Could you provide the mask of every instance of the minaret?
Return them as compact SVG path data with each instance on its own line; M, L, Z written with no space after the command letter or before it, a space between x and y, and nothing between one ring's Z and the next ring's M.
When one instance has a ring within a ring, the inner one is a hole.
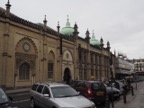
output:
M76 23L75 22L74 29L74 34L73 32L75 39L77 39L79 32L78 31L78 27Z
M43 21L44 25L44 30L46 31L47 24L46 15L45 16L45 17Z
M107 43L107 48L109 51L111 47L110 46L109 40Z
M9 0L8 1L6 5L6 17L8 17L9 19L10 13L10 8L11 6Z
M104 45L103 42L103 38L101 37L100 42L100 46L102 49Z
M59 34L60 32L59 20L57 24L59 24L57 26L57 30Z
M86 37L85 38L88 43L90 43L90 34L88 28L85 34L86 34Z

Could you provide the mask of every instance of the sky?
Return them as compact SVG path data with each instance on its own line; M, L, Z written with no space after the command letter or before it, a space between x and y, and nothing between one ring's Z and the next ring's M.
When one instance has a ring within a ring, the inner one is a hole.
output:
M137 59L144 58L144 0L9 0L11 5L12 5L10 11L14 14L26 20L30 21L34 23L43 23L44 17L46 14L47 24L47 25L55 30L57 30L56 25L57 27L57 23L59 20L60 26L61 28L65 26L66 24L67 19L67 15L69 16L69 20L72 28L76 22L78 26L79 35L80 37L85 38L85 34L87 29L89 30L91 38L92 36L92 31L94 31L95 38L98 40L102 37L104 41L104 47L106 47L106 44L108 40L110 43L111 48L111 52L116 52L116 55L120 52L126 55L128 59ZM5 4L7 3L7 0L0 0L0 7L5 8Z

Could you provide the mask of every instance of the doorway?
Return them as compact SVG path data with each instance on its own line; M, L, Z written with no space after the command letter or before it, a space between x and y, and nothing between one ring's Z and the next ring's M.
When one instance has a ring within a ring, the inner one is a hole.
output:
M67 83L68 85L71 79L71 73L69 68L66 68L64 72L63 81Z

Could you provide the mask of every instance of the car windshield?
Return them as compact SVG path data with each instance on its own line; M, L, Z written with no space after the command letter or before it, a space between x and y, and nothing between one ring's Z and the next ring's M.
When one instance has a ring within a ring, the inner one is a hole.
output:
M8 102L8 99L4 91L0 88L0 104L2 104Z
M105 87L103 83L92 83L92 89L105 89Z
M61 86L57 87L51 87L52 93L54 98L58 98L67 97L77 96L78 94L79 93L72 88L73 87L65 86Z

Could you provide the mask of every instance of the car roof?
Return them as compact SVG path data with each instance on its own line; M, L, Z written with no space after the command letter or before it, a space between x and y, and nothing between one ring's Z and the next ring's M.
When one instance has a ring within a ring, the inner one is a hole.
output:
M74 81L79 81L92 83L100 83L100 81L96 80L76 80Z
M45 85L52 87L56 87L57 85L57 87L62 86L70 86L68 85L63 83L51 82L39 82L34 84L36 84L40 85L38 84Z

